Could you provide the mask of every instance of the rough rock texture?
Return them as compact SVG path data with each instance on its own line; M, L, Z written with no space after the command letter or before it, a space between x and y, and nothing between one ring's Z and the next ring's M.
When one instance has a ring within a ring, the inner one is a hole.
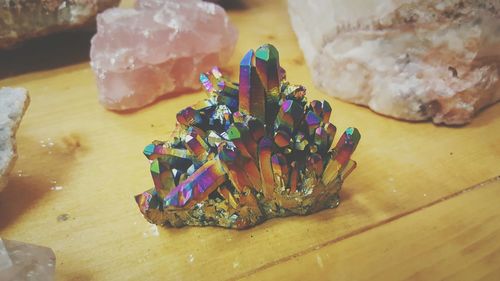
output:
M453 124L466 124L480 108L500 100L500 1L496 0L353 0L349 1L335 0L321 0L315 1L289 0L289 11L292 24L316 84L329 94L351 102L368 106L376 112L406 120L431 120L436 123Z
M110 7L118 5L121 0L0 0L0 49L12 47L14 45L29 39L42 36L64 30L79 28L95 22L95 16L100 12Z
M91 58L100 94L100 102L109 109L122 110L141 107L152 102L160 96L168 93L199 88L198 79L199 73L207 71L213 66L225 64L232 53L237 39L237 32L230 22L224 10L218 5L197 0L176 1L172 0L141 0L136 3L135 9L110 9L98 16L98 32L92 40Z
M0 88L0 191L4 188L7 183L8 175L13 166L17 156L16 151L15 134L24 113L29 103L29 97L26 90L21 88Z
M56 259L53 251L49 248L21 242L9 240L2 240L0 237L0 280L5 281L50 281L54 280L55 266L55 261Z

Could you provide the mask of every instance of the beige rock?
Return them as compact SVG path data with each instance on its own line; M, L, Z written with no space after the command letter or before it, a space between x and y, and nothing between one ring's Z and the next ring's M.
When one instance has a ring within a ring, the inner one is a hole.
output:
M336 0L289 0L290 18L316 85L331 95L350 102L367 106L379 113L406 120L431 120L436 123L453 124L468 123L478 110L500 100L500 0L352 0L348 1Z

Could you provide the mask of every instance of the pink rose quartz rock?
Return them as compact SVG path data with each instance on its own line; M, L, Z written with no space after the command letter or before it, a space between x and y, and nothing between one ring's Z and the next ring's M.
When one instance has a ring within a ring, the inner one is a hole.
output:
M91 65L95 73L100 96L100 102L107 108L113 110L122 110L139 108L151 103L161 96L170 93L199 88L198 74L207 71L213 66L222 65L228 61L234 49L237 39L237 32L230 22L224 10L218 5L197 0L186 0L180 1L138 0L134 9L112 8L97 16L98 31L91 41Z

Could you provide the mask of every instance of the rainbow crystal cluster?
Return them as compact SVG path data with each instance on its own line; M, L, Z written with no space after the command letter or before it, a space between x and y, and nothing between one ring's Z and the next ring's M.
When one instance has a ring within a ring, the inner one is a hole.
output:
M224 78L217 68L200 76L200 81L210 97L177 113L177 126L171 141L155 141L144 149L144 153L150 162L154 188L136 196L136 201L145 217L151 222L156 224L179 227L186 225L204 226L209 225L241 229L253 226L273 217L308 214L327 208L337 207L339 200L338 193L344 180L356 167L356 162L350 159L360 139L360 132L355 128L348 128L342 135L334 148L330 149L337 129L330 121L332 108L328 102L314 100L307 104L305 87L291 84L285 80L285 71L279 66L279 54L274 46L267 44L254 51L250 50L241 61L239 83L233 83Z

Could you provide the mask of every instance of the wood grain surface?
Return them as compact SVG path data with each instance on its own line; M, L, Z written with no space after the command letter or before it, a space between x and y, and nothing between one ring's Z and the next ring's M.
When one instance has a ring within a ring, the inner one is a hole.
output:
M482 111L470 124L460 127L437 126L424 122L418 123L402 122L373 113L369 109L330 98L314 87L294 34L290 27L285 1L248 0L232 2L228 13L240 32L237 49L229 65L222 69L233 78L237 77L239 60L247 50L268 42L278 46L282 66L286 68L289 81L306 85L309 99L326 99L333 105L333 121L340 131L354 125L361 131L362 139L353 157L359 165L344 184L339 208L307 216L272 220L249 230L241 231L212 228L155 229L144 220L132 197L152 186L148 162L142 154L142 148L152 140L167 138L175 123L175 112L203 98L205 94L200 91L165 98L146 108L126 113L109 112L98 104L94 78L87 59L88 41L74 39L89 35L68 34L37 41L18 50L0 53L0 86L22 86L30 90L32 102L18 133L19 158L7 187L0 195L0 237L53 247L57 257L57 280L232 280L243 279L266 280L437 280L498 280L500 276L500 134L500 107L498 103Z

